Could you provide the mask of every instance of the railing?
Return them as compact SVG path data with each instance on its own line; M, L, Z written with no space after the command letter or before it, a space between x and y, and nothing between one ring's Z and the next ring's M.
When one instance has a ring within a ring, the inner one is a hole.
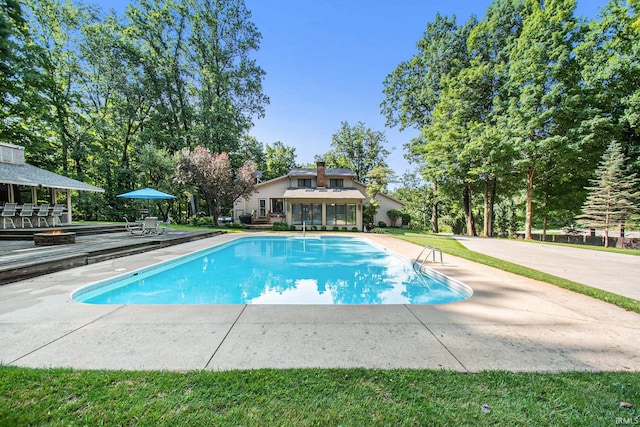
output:
M420 253L414 262L414 268L417 272L421 272L424 264L428 261L430 256L433 258L433 262L436 263L436 253L440 253L440 264L443 264L443 257L442 252L438 247L425 246ZM426 251L427 255L423 258L422 257Z

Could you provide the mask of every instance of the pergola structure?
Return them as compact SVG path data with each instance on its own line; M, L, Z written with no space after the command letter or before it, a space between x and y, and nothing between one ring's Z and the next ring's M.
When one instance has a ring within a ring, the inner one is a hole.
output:
M72 221L71 190L84 191L104 192L104 189L69 178L25 163L24 154L24 147L0 142L0 205L7 203L16 203L20 204L25 202L37 204L40 198L47 198L47 203L56 204L61 193L66 193L65 203L66 211L62 218L62 222L68 224ZM50 194L43 194L43 189L48 189Z

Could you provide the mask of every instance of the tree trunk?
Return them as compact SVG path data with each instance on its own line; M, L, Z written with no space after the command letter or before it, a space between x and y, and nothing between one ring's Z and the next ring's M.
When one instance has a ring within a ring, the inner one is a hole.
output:
M488 179L489 178L485 177L484 182L483 194L484 208L484 218L483 233L483 237L489 237L489 184Z
M494 214L494 208L496 192L497 181L495 177L490 180L485 178L484 187L484 224L483 233L484 237L489 237L493 236Z
M526 208L525 231L525 240L532 240L531 232L532 222L532 209L533 189L535 170L535 166L530 166L528 172L527 177L526 200Z
M546 239L547 224L548 218L548 200L549 196L547 192L545 195L544 208L543 224L542 241L545 241Z
M472 209L472 191L470 183L465 183L463 189L463 200L465 217L466 221L467 233L468 236L477 236L475 229L475 226Z
M438 209L438 205L440 202L436 200L432 208L431 222L432 230L433 233L439 233L439 222ZM435 198L437 198L437 184L434 179L432 183L432 187L433 193Z
M438 211L438 207L439 201L437 201L433 204L432 211L431 220L432 232L435 233L439 233L439 227L438 223L439 221Z

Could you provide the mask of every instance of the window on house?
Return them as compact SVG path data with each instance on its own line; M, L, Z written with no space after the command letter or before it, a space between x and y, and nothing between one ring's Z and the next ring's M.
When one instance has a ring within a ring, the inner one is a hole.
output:
M271 213L276 214L283 214L284 212L284 204L283 199L271 199Z
M333 188L344 188L344 180L342 179L330 179L330 187Z
M300 178L298 180L298 188L311 188L312 186L312 180L309 178L304 179Z
M356 204L327 204L326 211L327 219L327 225L334 225L338 226L349 225L356 225Z
M292 218L293 224L300 225L304 222L308 225L322 225L322 205L313 203L292 203Z

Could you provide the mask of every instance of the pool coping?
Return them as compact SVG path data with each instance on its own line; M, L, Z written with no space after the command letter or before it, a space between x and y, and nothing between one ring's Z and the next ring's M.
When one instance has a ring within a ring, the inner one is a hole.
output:
M84 284L114 275L121 269L131 270L232 239L235 235L224 235L98 263L0 286L0 338L5 345L0 350L0 364L34 367L69 367L81 369L153 369L176 371L199 369L222 370L233 369L335 367L446 369L467 372L490 370L531 371L605 370L640 371L639 315L579 294L447 255L443 265L435 264L428 267L473 287L474 295L466 301L442 305L323 306L314 305L136 306L131 305L101 306L83 304L70 300L70 292ZM369 234L361 235L411 259L421 251L419 246L389 236Z

